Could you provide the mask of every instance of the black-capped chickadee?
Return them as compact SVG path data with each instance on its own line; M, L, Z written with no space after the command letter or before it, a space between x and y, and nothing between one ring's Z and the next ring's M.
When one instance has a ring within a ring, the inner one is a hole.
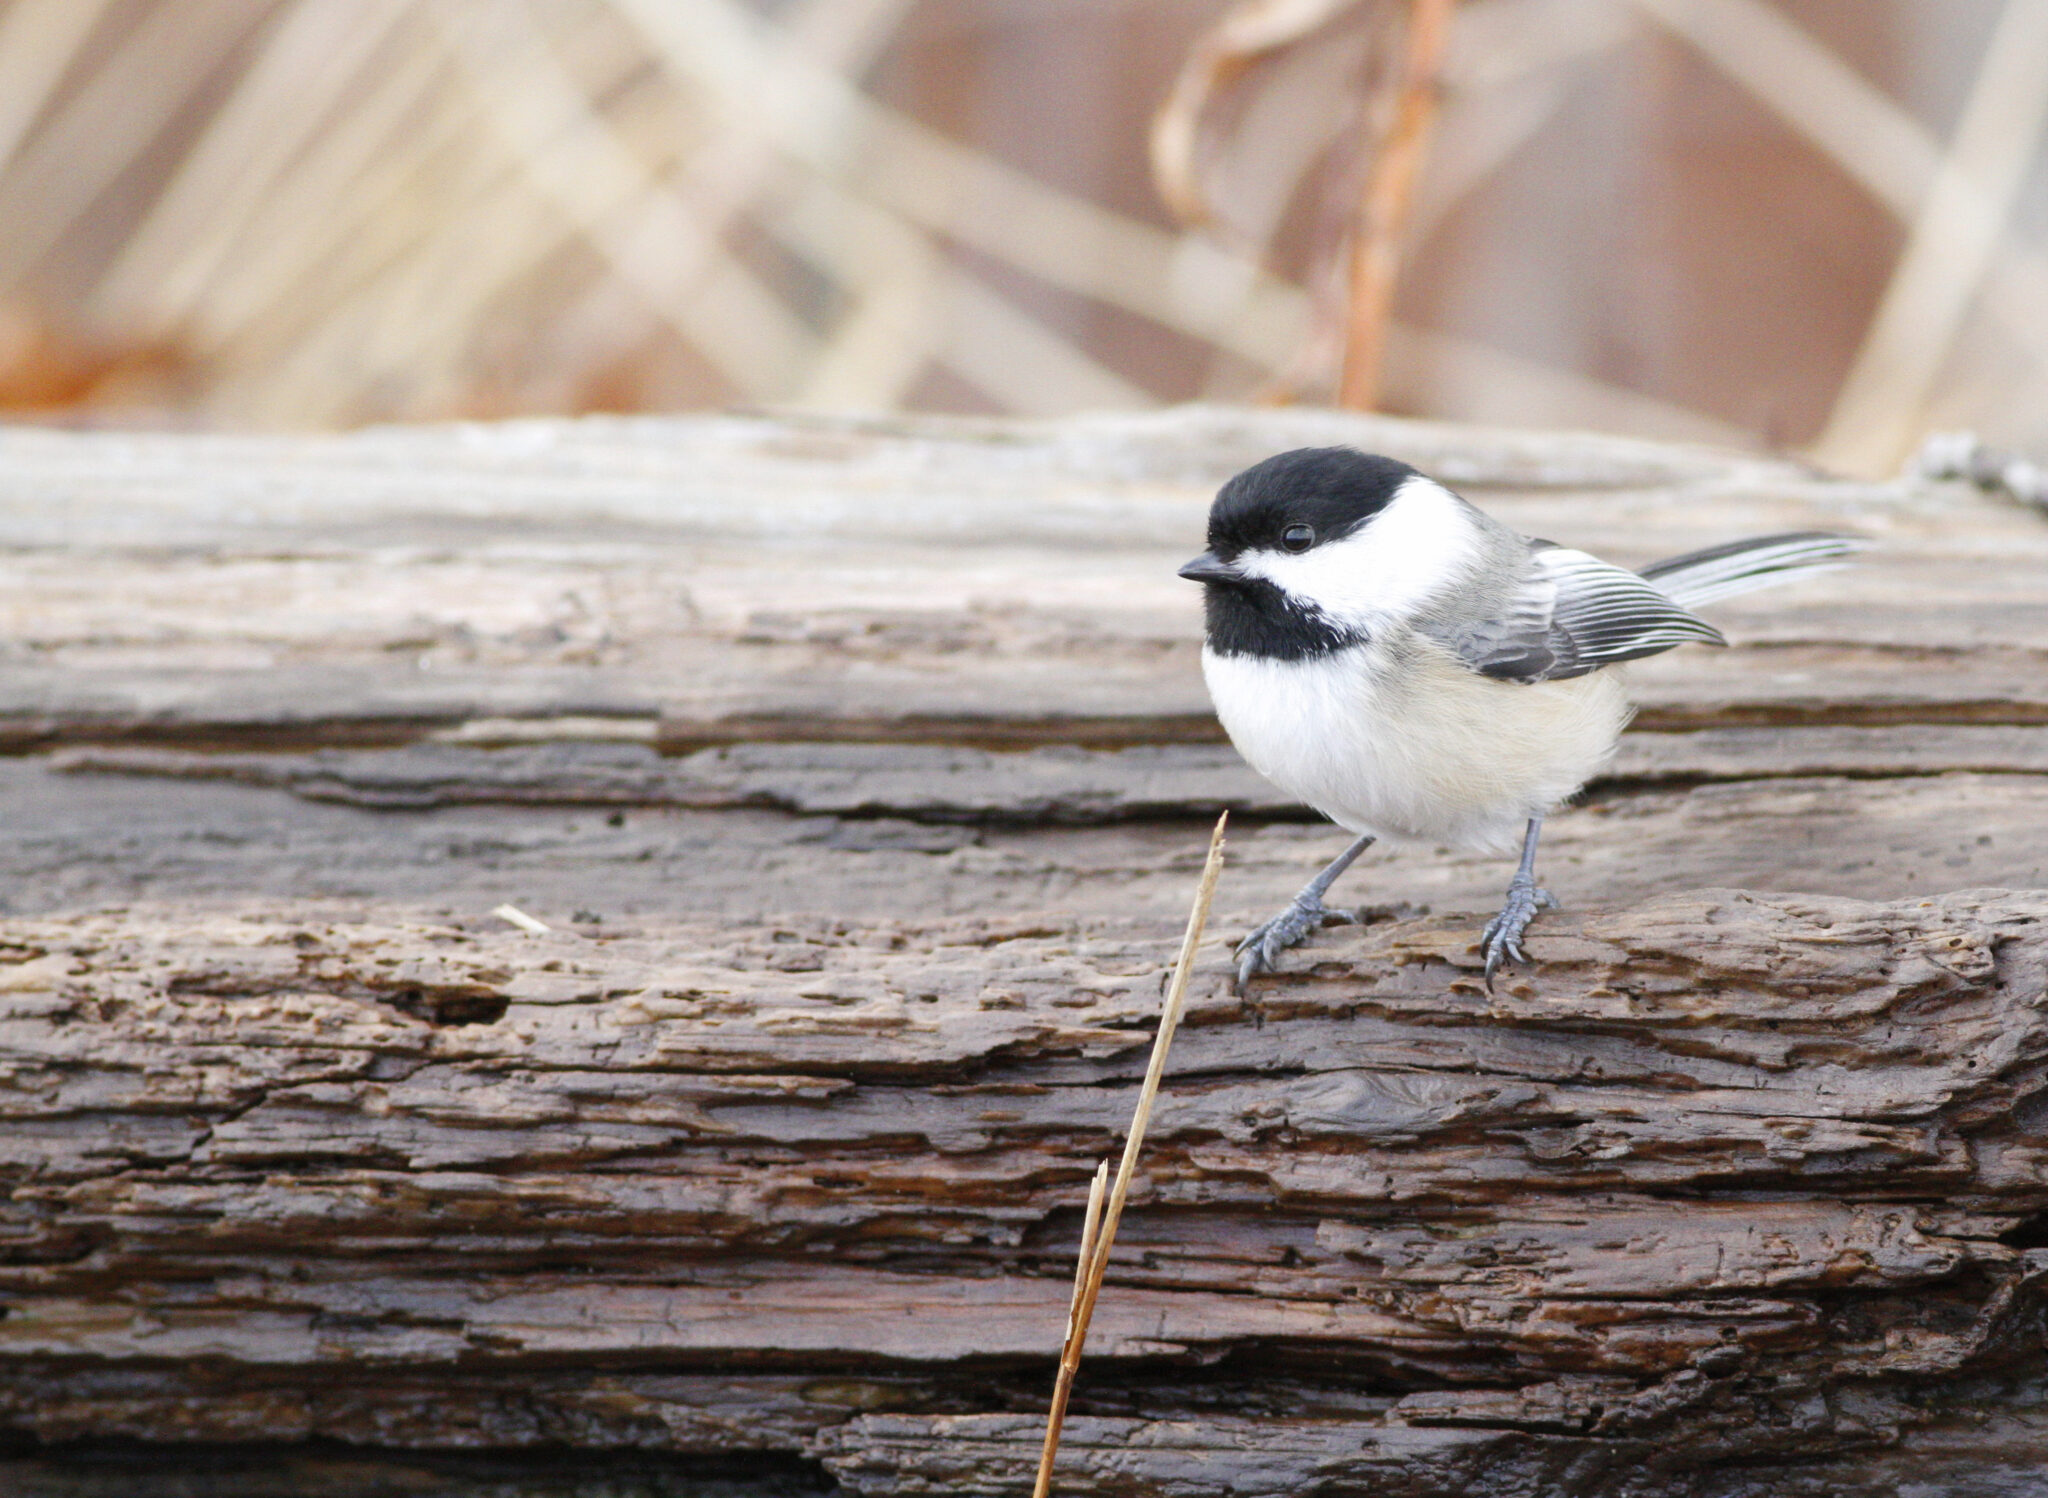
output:
M1502 908L1481 935L1488 984L1505 956L1526 962L1520 940L1537 911L1557 902L1534 882L1534 861L1542 820L1606 765L1633 710L1611 666L1693 641L1723 646L1725 638L1688 607L1836 566L1863 544L1854 538L1810 532L1744 540L1660 562L1636 574L1579 551L1520 535L1405 463L1340 447L1283 452L1225 483L1209 513L1208 551L1179 570L1205 587L1204 674L1221 722L1244 759L1279 787L1360 836L1280 913L1237 945L1239 988L1321 924L1358 918L1322 901L1331 885L1376 838L1508 851L1521 839L1521 859Z

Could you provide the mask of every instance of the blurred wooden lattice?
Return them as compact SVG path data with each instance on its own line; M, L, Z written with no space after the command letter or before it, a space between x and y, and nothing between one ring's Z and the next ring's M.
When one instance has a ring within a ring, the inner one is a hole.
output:
M324 0L118 7L87 0L14 0L0 19L0 289L82 309L72 328L83 342L175 349L192 387L158 393L221 420L320 425L387 416L751 401L891 407L932 367L945 368L997 408L1020 411L1149 404L1156 397L967 270L963 252L1213 346L1255 371L1281 360L1299 333L1300 296L1211 250L1054 188L877 103L853 85L913 9L907 0L796 0L769 18L736 0Z
M759 403L1048 412L1285 389L1312 400L1328 393L1336 324L1327 275L1369 146L1387 39L1408 0L1045 0L247 0L5 0L0 5L0 407L148 408L210 422L324 426L388 418ZM1971 426L2009 447L2048 447L2048 175L2038 146L2048 97L2048 0L1460 0L1445 69L1445 105L1415 200L1386 373L1391 408L1456 418L1797 446L1849 467L1889 468L1929 426ZM1144 199L1142 119L1161 99L1181 156L1164 183L1187 228ZM1104 55L1040 77L1046 47ZM1003 50L1034 26L1040 51Z
M2048 199L2039 143L2048 113L2048 0L2005 0L1993 6L1863 5L1853 21L1904 53L1930 33L1990 23L1956 80L1958 117L1947 144L1798 20L1823 5L1762 0L1466 0L1442 77L1448 109L1408 236L1411 254L1443 242L1439 231L1520 152L1559 147L1557 119L1592 87L1614 92L1649 67L1669 69L1675 47L1738 90L1783 138L1813 156L1818 175L1844 180L1903 226L1904 247L1856 306L1860 336L1846 342L1820 396L1834 394L1815 430L1753 432L1778 441L1812 438L1822 461L1871 472L1894 469L1931 425L1988 423L2039 443L2048 429L2036 416L2048 367L2048 260L2014 221ZM1402 24L1424 13L1417 0L1238 0L1191 54L1154 130L1154 163L1163 194L1184 222L1207 226L1246 256L1281 260L1316 293L1321 312L1289 375L1296 394L1334 391L1343 320L1345 234L1373 146L1389 138ZM1585 420L1678 436L1742 440L1699 409L1646 399L1638 381L1589 379L1591 360L1532 365L1501 354L1499 318L1487 339L1460 338L1412 324L1394 327L1392 360L1409 409L1499 418L1471 393L1491 386L1540 406L1524 420ZM1841 292L1818 280L1813 299ZM1532 278L1545 270L1532 242ZM1625 284L1626 267L1604 269Z

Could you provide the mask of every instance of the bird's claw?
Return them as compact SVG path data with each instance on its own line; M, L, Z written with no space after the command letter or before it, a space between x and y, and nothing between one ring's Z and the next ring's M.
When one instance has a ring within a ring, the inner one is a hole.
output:
M1252 977L1275 969L1280 953L1303 940L1310 932L1325 925L1363 923L1366 914L1362 910L1327 906L1320 899L1297 897L1286 909L1245 936L1234 949L1236 968L1233 991L1241 995Z
M1539 911L1558 907L1558 901L1550 892L1537 886L1531 881L1517 880L1511 883L1502 910L1486 925L1479 943L1485 956L1484 979L1490 993L1494 976L1504 959L1526 964L1530 961L1520 943L1524 933Z

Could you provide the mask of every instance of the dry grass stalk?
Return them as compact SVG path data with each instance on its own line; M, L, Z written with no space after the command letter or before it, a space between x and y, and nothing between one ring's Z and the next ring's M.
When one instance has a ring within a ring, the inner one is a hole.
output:
M1416 179L1439 104L1442 69L1454 0L1411 0L1404 61L1394 120L1373 162L1352 239L1346 335L1338 404L1351 409L1370 410L1377 405L1393 298Z
M178 119L203 94L221 58L232 54L263 21L267 7L254 5L160 6L148 8L70 92L61 86L48 97L49 117L35 120L0 175L0 220L7 228L0 240L0 284L18 282L54 251L90 237L92 211L124 176L176 129Z
M1034 1498L1046 1498L1050 1485L1052 1469L1075 1376L1078 1371L1082 1339L1084 1335L1083 1308L1094 1271L1098 1236L1108 1177L1108 1160L1101 1161L1091 1184L1076 1268L1076 1277L1056 1383L1034 1489Z
M1033 1498L1046 1498L1050 1488L1052 1467L1089 1325L1106 1271L1117 1227L1162 1078L1166 1056L1183 1010L1188 982L1221 871L1228 812L1216 823L1161 1017L1152 1053L1115 1178L1105 1206L1106 1159L1099 1167L1092 1184L1077 1263L1074 1292Z
M1048 283L1211 341L1261 365L1283 358L1304 311L1299 290L1246 265L1244 293L1231 305L1193 314L1174 293L1173 266L1183 240L1022 173L868 97L851 80L771 41L777 30L734 0L608 0L614 10L637 28L664 69L719 116L722 129L765 137L788 162L924 233L957 241ZM1071 349L1059 367L1086 356ZM1039 340L1057 336L1041 323Z
M1241 0L1193 45L1166 99L1154 116L1148 145L1154 182L1173 216L1190 227L1213 228L1217 220L1209 189L1203 178L1215 147L1205 139L1205 117L1215 100L1267 56L1301 44L1356 5L1358 0Z

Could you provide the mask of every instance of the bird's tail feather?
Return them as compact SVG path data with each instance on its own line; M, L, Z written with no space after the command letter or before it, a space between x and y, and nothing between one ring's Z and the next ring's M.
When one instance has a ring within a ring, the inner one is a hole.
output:
M1752 538L1663 560L1642 569L1640 575L1675 602L1688 609L1726 597L1840 568L1869 544L1859 537L1812 532Z

